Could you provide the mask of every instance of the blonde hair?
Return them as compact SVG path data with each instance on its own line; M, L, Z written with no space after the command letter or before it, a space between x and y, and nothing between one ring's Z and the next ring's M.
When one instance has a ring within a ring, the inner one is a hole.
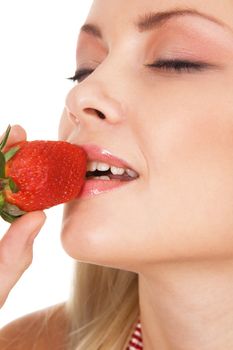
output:
M102 266L85 263L77 262L75 268L74 279L72 285L72 290L70 299L67 303L67 310L70 321L70 329L68 339L68 350L119 350L126 349L133 329L138 320L139 314L138 287L138 275L135 273Z

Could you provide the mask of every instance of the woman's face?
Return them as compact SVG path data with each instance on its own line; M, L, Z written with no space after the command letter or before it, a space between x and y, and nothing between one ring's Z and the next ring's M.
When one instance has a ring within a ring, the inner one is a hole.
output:
M118 188L86 198L80 198L65 205L62 232L62 243L68 254L77 260L140 272L159 262L169 262L232 257L233 252L233 0L166 0L162 1L150 0L95 0L85 23L90 25L81 30L77 47L77 69L88 68L89 72L85 73L69 92L59 128L59 138L80 145L95 144L127 162L140 176L136 179L128 182Z

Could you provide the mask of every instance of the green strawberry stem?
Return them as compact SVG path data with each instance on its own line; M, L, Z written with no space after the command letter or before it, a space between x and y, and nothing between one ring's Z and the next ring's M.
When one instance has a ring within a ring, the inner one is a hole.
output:
M0 178L4 178L5 176L5 165L6 163L4 154L1 152L0 153Z
M5 202L4 204L4 208L3 208L5 212L9 213L8 214L13 216L16 217L20 216L26 213L27 212L23 211L20 209L15 205Z
M2 150L4 146L5 146L11 129L11 127L9 124L8 126L5 133L4 137L0 144L0 150Z
M2 210L0 210L0 215L5 221L9 223L13 223L17 217L15 217Z
M1 192L6 186L9 186L9 179L4 178L0 178L0 188Z
M16 147L12 147L9 151L4 154L4 157L6 162L10 160L17 152L20 148L19 146L14 146Z
M2 141L0 144L0 178L5 178L5 168L6 162L10 160L16 153L19 149L21 147L17 146L13 147L4 154L2 151L3 147L6 145L9 135L11 128L11 126L9 125L6 131Z
M16 206L12 204L5 202L5 200L4 196L2 192L0 192L0 216L6 221L10 223L11 223L16 219L20 217L26 213L27 212L23 211Z
M14 193L18 192L19 190L17 186L13 180L13 179L9 177L10 178L0 178L0 191L4 190L5 189L10 190Z
M4 205L4 196L2 192L0 192L0 209L2 209Z
M12 178L8 178L10 190L14 193L17 193L19 190L17 186L13 180Z
M16 153L20 148L19 146L12 147L4 154L2 150L6 144L11 130L11 126L9 125L6 131L2 141L0 144L0 215L3 219L9 223L11 223L17 218L27 213L23 211L16 206L5 201L5 190L9 190L14 193L18 192L18 188L12 178L6 176L5 170L6 164Z

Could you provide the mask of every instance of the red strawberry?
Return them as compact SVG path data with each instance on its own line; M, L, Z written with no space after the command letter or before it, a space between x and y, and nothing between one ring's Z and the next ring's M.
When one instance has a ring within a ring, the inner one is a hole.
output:
M27 212L46 209L59 204L67 202L78 196L84 184L87 164L87 156L85 151L79 146L63 141L24 141L11 146L9 150L1 151L5 145L10 132L10 125L7 130L4 138L0 145L0 215L8 222L13 222L15 218L20 216Z

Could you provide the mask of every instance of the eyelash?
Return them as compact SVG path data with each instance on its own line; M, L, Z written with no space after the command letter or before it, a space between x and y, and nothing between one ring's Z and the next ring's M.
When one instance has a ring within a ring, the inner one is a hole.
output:
M82 68L84 69L80 69L75 72L75 75L67 79L80 82L81 82L81 79L84 78L89 75L94 71L94 69Z
M185 73L190 73L194 71L201 71L208 67L208 64L203 62L197 62L199 61L194 62L182 60L172 59L170 60L158 60L154 63L150 64L147 64L146 67L155 68L167 71L172 70L178 73L187 72Z
M185 72L190 73L194 71L201 71L206 68L208 64L201 62L196 62L177 60L173 59L175 60L159 60L154 63L150 64L147 64L146 67L153 68L155 68L166 71L174 71L178 73L182 73ZM91 74L94 70L94 69L83 68L83 69L78 70L73 77L67 78L74 81L82 82L80 81L86 78L84 77L87 76Z

